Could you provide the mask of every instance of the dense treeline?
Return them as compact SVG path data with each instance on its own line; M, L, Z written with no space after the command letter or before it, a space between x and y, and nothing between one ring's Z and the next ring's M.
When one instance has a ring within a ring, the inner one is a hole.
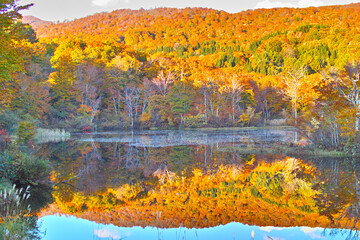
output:
M13 39L8 36L2 36L2 49L9 58L1 62L1 129L8 132L15 131L21 123L29 128L37 126L57 127L78 130L133 128L169 128L215 126L257 126L283 124L285 120L294 125L312 140L326 147L344 146L348 141L349 151L358 151L352 146L359 123L359 104L354 97L359 95L357 91L359 72L359 41L358 14L351 14L359 10L360 4L301 9L263 9L232 14L221 11L200 8L186 9L120 10L109 13L102 13L69 22L35 25L39 40L30 26L19 23L11 24L4 29L16 28L20 37Z

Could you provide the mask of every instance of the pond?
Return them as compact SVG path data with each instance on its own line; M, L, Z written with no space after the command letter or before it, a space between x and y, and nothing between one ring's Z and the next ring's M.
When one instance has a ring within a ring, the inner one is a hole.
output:
M360 208L360 196L358 180L359 168L359 159L347 158L311 157L305 155L288 156L280 152L273 154L261 154L241 150L253 146L270 148L280 143L289 143L297 136L290 130L222 130L206 131L164 131L114 132L74 135L71 140L57 143L45 143L40 146L38 155L49 159L52 168L51 179L53 183L52 202L39 211L40 230L45 233L45 239L237 239L356 239Z

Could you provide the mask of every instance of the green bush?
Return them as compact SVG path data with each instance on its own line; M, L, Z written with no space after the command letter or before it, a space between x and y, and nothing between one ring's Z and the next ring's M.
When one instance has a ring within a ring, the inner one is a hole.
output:
M18 139L19 143L26 143L32 139L33 139L36 133L36 129L35 124L27 121L22 121L18 123L18 127L17 131L18 135Z
M3 128L7 130L8 133L14 133L16 130L16 125L20 120L20 119L17 113L14 112L9 110L4 110L0 115L0 122Z
M205 115L203 114L199 114L195 116L192 116L192 115L184 117L184 126L187 127L193 128L202 127L206 125L205 122Z
M40 159L35 156L15 150L6 150L2 153L0 153L0 177L1 181L7 180L14 184L21 186L37 185L41 182L47 180L49 175L49 164L47 160Z

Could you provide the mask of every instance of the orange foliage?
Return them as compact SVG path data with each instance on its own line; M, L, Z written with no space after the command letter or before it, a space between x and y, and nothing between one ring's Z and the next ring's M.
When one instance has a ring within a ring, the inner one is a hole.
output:
M304 225L312 227L331 227L331 220L321 214L321 209L317 206L316 197L321 193L313 188L317 183L315 176L315 169L311 166L304 163L300 160L292 158L287 158L273 163L262 163L252 169L231 165L221 165L217 172L210 173L196 168L191 177L177 176L172 173L157 174L161 179L158 186L144 194L143 189L137 185L125 185L117 189L109 189L105 192L94 195L86 196L80 193L75 193L71 199L66 201L56 198L56 202L41 213L43 215L58 213L72 214L87 219L120 226L151 226L171 228L180 226L202 228L226 224L233 221L260 226L280 226L284 227Z

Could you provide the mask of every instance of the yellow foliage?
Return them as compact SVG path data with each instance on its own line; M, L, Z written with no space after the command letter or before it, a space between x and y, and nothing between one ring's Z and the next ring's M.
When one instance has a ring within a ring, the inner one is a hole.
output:
M126 184L116 189L108 189L109 194L110 193L113 193L116 197L118 199L122 201L126 202L134 198L142 191L142 187L138 185L132 185Z
M151 118L151 114L146 112L143 112L140 117L140 121L144 123L145 122L149 122Z
M243 114L239 116L239 118L238 122L243 126L247 125L249 121L249 117L248 114L244 113Z

